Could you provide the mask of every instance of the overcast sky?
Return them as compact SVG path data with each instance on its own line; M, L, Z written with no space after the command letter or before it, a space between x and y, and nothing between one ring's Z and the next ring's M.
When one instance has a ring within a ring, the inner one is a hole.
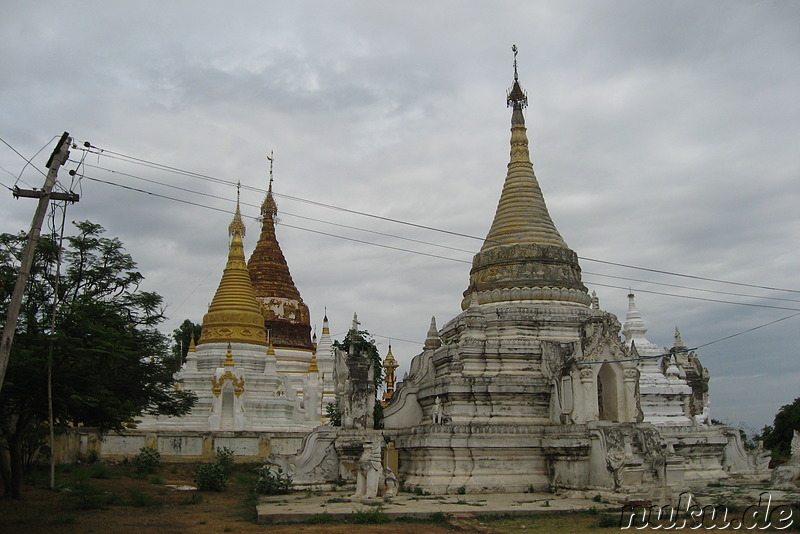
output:
M599 295L601 306L624 320L630 286L655 344L670 347L676 325L689 347L700 346L800 312L800 183L800 3L787 1L537 2L204 2L39 2L5 0L0 7L0 137L34 163L35 168L0 143L0 185L40 188L46 160L63 130L105 151L85 158L79 203L68 209L67 220L91 220L122 240L146 277L144 288L162 294L167 304L167 333L187 317L199 323L216 289L227 254L227 230L236 187L121 161L119 153L243 185L243 214L256 217L267 184L269 152L275 151L275 193L483 238L489 229L507 170L510 115L504 96L512 81L512 44L519 45L519 78L530 99L526 114L532 159L551 214L563 238L581 258L585 284ZM478 240L416 228L277 196L281 223L277 233L293 277L319 330L326 305L333 333L342 338L356 310L364 328L375 335L383 356L389 339L403 372L420 348L433 314L441 326L457 314ZM758 428L769 423L779 407L800 396L800 316L698 349L712 376L712 416ZM0 197L0 232L27 230L35 205L31 199L14 200L8 191ZM725 284L603 264L590 259L792 291L779 291ZM321 232L451 258L455 261L377 247L313 232ZM97 179L189 201L194 206L90 180ZM82 153L75 149L59 180L67 186ZM254 247L259 225L250 218L245 249Z

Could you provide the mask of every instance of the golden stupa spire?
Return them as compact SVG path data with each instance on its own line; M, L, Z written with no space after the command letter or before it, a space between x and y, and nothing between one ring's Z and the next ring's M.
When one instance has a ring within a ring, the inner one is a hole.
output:
M233 219L230 224L228 228L230 237L233 237L234 234L238 232L241 238L246 235L246 228L242 220L240 209L240 189L241 185L240 182L237 182L237 199L235 211Z
M316 356L315 354L312 354L309 366L308 373L315 373L319 372Z
M259 303L255 296L245 260L242 238L244 230L238 199L233 219L229 226L230 242L228 260L216 293L203 320L202 332L199 344L218 342L233 342L248 343L266 346L267 342L263 317Z
M224 362L224 366L233 366L235 365L233 360L231 344L229 343L228 342L226 354Z
M586 305L591 301L581 281L577 256L566 244L557 230L550 216L530 158L523 110L527 105L527 97L519 82L516 58L518 49L514 45L514 81L507 94L507 105L512 108L510 154L505 181L493 222L479 253L474 258L470 278L470 285L464 294L463 310L469 306L471 296L476 294L479 303L519 300L550 300L571 302Z
M263 303L264 321L270 324L270 340L277 348L292 348L313 351L311 339L310 313L294 283L287 263L277 239L275 229L277 207L273 195L273 172L274 158L272 152L268 158L270 165L269 185L265 199L261 207L261 234L247 265L256 297Z
M188 352L196 352L196 343L194 333L192 330L191 334L190 341L188 349Z

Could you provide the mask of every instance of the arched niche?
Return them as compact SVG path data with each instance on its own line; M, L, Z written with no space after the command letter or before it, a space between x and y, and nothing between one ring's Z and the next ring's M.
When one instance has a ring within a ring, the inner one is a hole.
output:
M617 364L605 362L601 365L596 378L597 390L598 416L599 420L605 420L619 423L622 419L623 409L623 398L624 390L622 369Z

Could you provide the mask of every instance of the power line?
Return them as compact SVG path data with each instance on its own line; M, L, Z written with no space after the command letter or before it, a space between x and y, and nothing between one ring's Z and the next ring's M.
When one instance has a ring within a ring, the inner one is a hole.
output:
M800 311L797 313L777 319L739 332L708 342L693 348L689 348L656 355L642 356L635 358L631 358L615 360L604 360L576 362L579 365L628 362L659 358L676 354L693 351L757 330L795 317L800 316Z
M430 242L377 231L333 222L292 213L281 210L279 215L287 216L334 226L402 240L471 254L475 254L475 251ZM132 178L154 184L197 195L233 203L233 199L222 198L216 195L210 194L171 184L161 182L140 176L90 164L84 162L84 166ZM260 208L260 206L255 204L240 201L240 204L249 207Z
M342 207L290 195L273 193L275 196L330 209L417 228L480 241L484 241L484 238L406 221ZM765 290L796 293L800 294L800 290L790 289L731 281L638 266L593 258L578 256L581 260L654 273L718 283ZM135 157L97 147L91 146L99 154L150 167L165 170L190 177L194 177L234 187L238 182L223 179ZM246 189L263 192L264 190L247 186L242 186Z
M353 242L375 246L392 250L468 264L472 263L471 261L454 258L377 243L329 233L280 222L278 222L281 226ZM210 206L187 200L173 197L92 177L87 175L82 175L86 179L105 184L144 194L225 213L230 213L230 211L220 208ZM636 288L636 292L711 302L769 309L800 311L794 308L722 300L674 294ZM630 290L630 288L594 282L589 285L626 290ZM259 220L259 217L245 216L254 220ZM750 296L754 298L761 298L756 296ZM657 284L659 282L651 282Z
M794 302L800 302L800 300L777 297L771 297L714 290L619 276L583 271L584 274L664 286L701 292L767 300ZM393 238L472 254L477 252L469 250L405 237L322 220L281 211L282 216L296 217L301 219ZM184 187L165 183L133 174L85 163L81 159L81 163L88 167L170 188L180 191L227 202L235 202L234 200L220 197L216 195L198 191ZM315 231L322 235L350 240L361 243L426 255L430 254L373 243L319 231ZM467 263L471 263L466 260L459 260L437 255L430 255L434 257ZM305 231L313 231L306 228L287 224L282 225ZM597 283L596 285L610 288L625 289L614 286ZM260 206L245 202L240 203L244 205L255 208ZM165 195L165 198L183 201ZM680 296L666 293L661 293L668 296ZM153 194L142 189L144 193ZM727 301L714 301L718 302L727 303ZM778 308L782 309L793 309L791 308Z
M771 297L739 293L728 292L716 290L671 284L664 282L658 282L633 278L598 273L582 270L582 274L622 280L636 282L658 285L675 288L707 293L744 297L747 298L756 298L760 299L790 302L796 302L800 303L800 300L778 297ZM612 288L617 286L608 286Z
M470 264L470 261L447 257L383 244L371 242L310 229L288 224L281 222L277 222L282 226L286 227L354 242L371 245L383 248L441 259ZM230 211L194 202L144 190L104 180L86 175L83 175L84 178L93 181L156 197L161 198L225 213L230 213ZM257 221L259 217L244 216Z
M30 158L25 158L20 152L1 137L0 136L0 140L21 158L27 163L22 169L17 177L17 181L22 181L21 176L27 166L30 165L39 173L46 177L47 175L41 170L37 167L33 165L32 160L37 157L39 153L51 144L58 136L54 136L44 145ZM30 185L23 181L24 184L32 188Z
M769 309L783 310L800 312L800 309L785 307L760 304L740 302L730 301L685 295L680 295L641 289L635 289L634 292L639 293L644 293L675 297L701 301L745 306ZM595 286L626 290L630 290L631 288L616 286L594 282L590 284Z

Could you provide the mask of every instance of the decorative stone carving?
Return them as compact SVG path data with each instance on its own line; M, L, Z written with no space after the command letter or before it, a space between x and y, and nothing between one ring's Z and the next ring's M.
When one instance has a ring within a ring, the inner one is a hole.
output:
M379 494L386 499L395 497L399 489L399 484L395 473L389 467L383 468L383 474L379 486Z
M373 377L373 366L367 354L357 351L352 345L349 353L336 349L334 369L334 379L336 390L336 394L342 419L342 427L346 429L373 429L373 413L375 402L375 383Z
M770 453L764 449L762 440L757 442L757 447L753 450L748 450L745 446L742 436L742 432L736 428L729 427L724 429L728 442L724 450L724 465L727 471L733 475L743 475L750 478L755 477L759 480L769 478L770 474L769 467L770 457Z
M432 412L432 422L437 425L442 424L443 418L443 413L440 396L436 396L433 407Z
M365 442L363 446L363 452L357 466L357 476L356 491L353 497L359 499L373 499L377 497L381 475L383 474L381 455L381 443L377 440Z
M797 489L800 476L800 431L794 431L790 449L791 455L789 461L774 468L772 473L771 482L771 487L776 489L791 490Z

